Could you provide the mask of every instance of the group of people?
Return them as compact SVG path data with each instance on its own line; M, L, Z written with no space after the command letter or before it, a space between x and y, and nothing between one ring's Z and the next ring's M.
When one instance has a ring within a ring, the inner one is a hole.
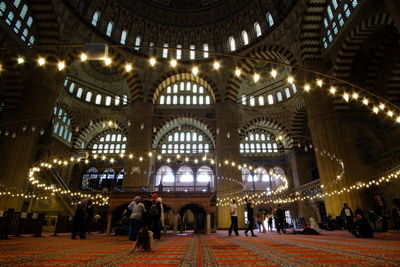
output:
M134 244L132 248L132 252L137 249L139 250L150 251L154 245L153 240L159 240L161 236L161 231L164 226L164 208L162 202L162 198L157 195L157 193L150 194L148 200L142 200L141 196L136 196L132 202L128 205L128 209L132 212L130 216L129 240L134 241Z
M76 240L76 236L79 232L80 239L86 239L86 233L89 229L91 223L93 219L93 211L94 213L93 200L91 199L86 199L77 205L77 206L73 220L73 225L71 238Z
M266 230L264 225L264 221L268 218L268 230L272 232L272 227L273 219L275 219L277 229L278 233L286 233L285 211L282 209L281 204L278 204L273 216L271 213L267 214L262 210L258 210L257 217L257 223L259 228L259 232L266 233ZM246 229L244 233L247 237L249 231L254 238L258 236L254 234L255 220L254 204L253 204L251 199L245 198L246 204L247 218L248 224ZM230 207L231 223L228 233L230 237L233 231L237 237L239 236L238 227L238 208L235 200L233 200Z

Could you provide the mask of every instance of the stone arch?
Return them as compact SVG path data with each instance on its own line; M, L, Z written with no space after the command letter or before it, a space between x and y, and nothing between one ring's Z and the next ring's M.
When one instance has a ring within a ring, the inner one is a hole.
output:
M242 72L239 78L233 73L232 73L228 82L225 96L225 100L235 102L237 101L237 95L239 91L240 85L256 66L260 62L256 59L261 59L275 61L280 61L283 63L290 65L297 65L297 61L294 55L287 48L280 46L267 46L260 48L256 49L246 56L250 58L243 59L238 65Z
M212 130L211 132L211 127L204 122L204 121L194 118L186 116L182 116L182 117L175 118L168 120L163 121L163 122L162 126L158 129L157 133L153 136L153 140L152 147L156 148L158 144L164 135L171 130L182 125L189 125L199 129L206 134L208 138L212 141L213 146L215 147L215 132L214 134Z
M210 93L213 99L214 103L220 102L220 94L214 82L208 78L204 73L200 73L200 74L196 76L191 73L188 70L182 69L181 70L168 72L159 79L157 81L152 87L152 89L149 94L148 98L148 102L155 104L159 95L162 91L166 87L174 82L182 80L188 80L193 81L200 84L206 88Z
M85 147L89 144L88 142L93 139L93 138L99 134L108 130L113 130L117 129L127 136L128 135L128 131L126 127L124 125L117 121L113 119L105 117L101 117L103 118L98 118L94 120L88 125L83 128L76 137L75 141L72 146L76 149L80 149L80 145L83 141L85 143ZM107 123L110 119L114 122L111 126Z
M202 207L201 203L189 203L184 205L180 208L179 209L178 213L182 219L186 211L190 210L194 215L194 233L201 234L207 233L206 232L206 218L207 214L206 210Z
M72 135L71 145L74 144L77 137L76 132L75 130L78 125L75 115L71 107L67 104L66 103L57 101L55 105L56 106L61 108L65 110L67 113L71 121Z
M307 114L306 110L304 106L297 108L293 114L291 121L290 128L290 132L292 136L293 142L295 144L296 144L302 140L303 130L304 126L307 121Z

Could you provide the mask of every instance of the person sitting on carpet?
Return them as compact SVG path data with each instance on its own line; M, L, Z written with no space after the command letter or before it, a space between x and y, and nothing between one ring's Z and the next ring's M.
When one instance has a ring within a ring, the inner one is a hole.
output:
M373 234L374 236L373 230L367 219L359 214L358 213L355 217L355 221L353 230L351 232L353 235L359 238L373 238Z
M312 235L320 235L320 229L318 225L313 217L310 217L310 225L306 225L306 227L301 231L299 231L293 230L293 234L297 234Z
M139 249L141 251L151 251L154 245L153 232L148 230L147 227L143 227L139 232L137 236L137 240L133 247L132 248L131 252L133 252L137 249Z

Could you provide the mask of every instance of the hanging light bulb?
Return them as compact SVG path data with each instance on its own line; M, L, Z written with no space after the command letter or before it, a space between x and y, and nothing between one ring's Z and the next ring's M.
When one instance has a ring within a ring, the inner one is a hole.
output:
M294 77L292 76L288 76L287 81L289 82L287 83L293 84L294 82Z
M254 73L253 78L253 79L256 84L260 78L260 75L258 73Z
M235 74L238 78L241 74L241 69L240 68L236 68L235 70Z
M356 100L357 98L358 100L359 95L355 92L352 94L352 98Z
M400 117L399 115L396 119L396 122L400 123Z
M394 113L393 112L389 110L387 113L387 114L389 117L393 117Z
M272 69L270 73L273 78L276 78L278 73L277 74L277 70L276 69Z
M59 71L62 71L65 67L65 62L63 61L59 61L57 65Z
M309 84L305 84L304 86L304 90L307 92L309 92L311 88Z
M368 105L369 101L367 98L364 98L362 101L362 102L364 105Z
M151 57L149 60L149 64L152 66L154 66L156 63L156 58L155 57Z
M319 87L322 87L323 83L324 82L320 79L316 79L318 80L316 82Z
M379 112L379 108L375 106L374 108L373 106L373 112L377 114Z
M199 71L198 67L194 66L192 69L192 74L196 76L197 75Z
M128 63L125 65L125 71L127 72L131 72L133 67L132 68L132 64Z
M38 61L39 66L43 66L46 62L46 61L44 57L40 57L39 56Z
M383 110L385 109L385 104L381 103L379 106L380 109Z
M87 55L85 53L81 53L80 58L82 63L83 62L87 60Z
M26 60L22 57L20 55L17 59L17 63L19 64L23 64L25 61Z
M348 93L345 92L343 95L343 97L347 103L349 101L349 97L350 97Z
M171 59L170 64L170 66L174 68L175 67L177 66L177 60L175 59Z
M112 63L112 62L111 58L108 57L104 59L105 65L108 66Z
M336 92L336 88L332 86L329 90L329 91L333 96Z
M215 70L218 70L220 67L220 63L218 61L214 61L213 66Z

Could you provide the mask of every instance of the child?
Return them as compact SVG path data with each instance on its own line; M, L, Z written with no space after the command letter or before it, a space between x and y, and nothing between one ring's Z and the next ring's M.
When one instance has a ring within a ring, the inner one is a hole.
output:
M137 249L141 250L142 251L151 251L152 248L154 244L153 236L153 232L148 230L145 226L144 228L143 228L139 231L137 236L137 240L131 251L132 252L133 252Z

